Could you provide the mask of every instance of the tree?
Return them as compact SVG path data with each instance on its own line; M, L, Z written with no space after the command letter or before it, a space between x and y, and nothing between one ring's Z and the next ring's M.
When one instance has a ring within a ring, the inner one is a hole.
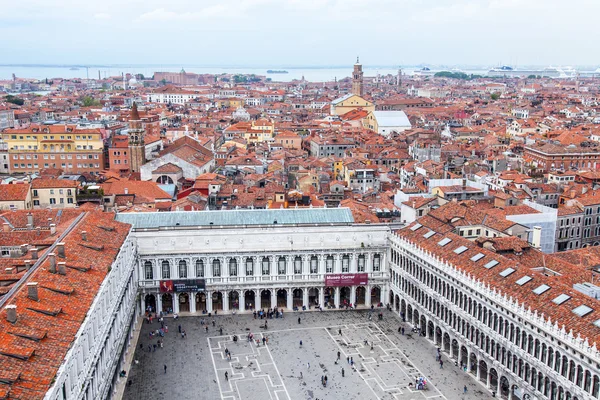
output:
M167 84L167 83L166 79L163 79L160 81L163 86Z
M500 94L498 93L492 93L491 96L490 96L492 100L498 100L500 98Z
M101 104L99 101L89 96L86 96L81 100L84 107L86 107L97 106Z
M5 95L5 101L18 105L20 105L20 106L24 104L24 100L22 98L15 96L11 95L7 95L6 97Z

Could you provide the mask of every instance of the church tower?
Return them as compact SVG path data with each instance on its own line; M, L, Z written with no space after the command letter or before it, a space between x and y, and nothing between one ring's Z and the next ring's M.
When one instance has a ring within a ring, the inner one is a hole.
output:
M145 131L142 126L142 122L137 109L137 105L134 101L131 111L129 122L129 131L128 129L129 143L128 147L129 153L129 168L131 172L139 172L141 167L145 162L145 150L144 139Z
M352 85L352 93L359 96L363 96L363 75L362 66L359 61L359 59L357 56L357 60L355 65L354 65Z

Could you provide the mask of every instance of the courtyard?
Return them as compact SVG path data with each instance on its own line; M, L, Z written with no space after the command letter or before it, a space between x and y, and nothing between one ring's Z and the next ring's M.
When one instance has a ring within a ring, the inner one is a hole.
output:
M130 382L124 393L124 399L218 399L239 400L362 399L484 399L492 397L472 375L458 367L442 353L443 369L436 360L436 347L425 338L411 333L411 325L402 322L396 313L383 310L383 320L378 320L376 311L369 321L369 311L351 311L333 311L289 312L284 314L284 318L256 319L250 314L181 317L176 320L169 317L164 319L169 331L163 338L163 347L153 348L159 337L150 337L150 331L160 329L160 322L143 323L132 365L127 378ZM425 390L417 390L416 380L422 377L427 382ZM179 332L179 325L187 333L184 339ZM327 376L327 387L322 385L321 378ZM406 329L403 336L398 330L402 325ZM253 341L247 340L250 333Z

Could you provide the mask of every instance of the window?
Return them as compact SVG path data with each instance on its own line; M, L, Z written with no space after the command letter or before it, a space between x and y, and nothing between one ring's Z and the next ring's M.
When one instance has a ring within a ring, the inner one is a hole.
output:
M455 252L453 253L460 254L467 250L468 248L464 246L461 246L457 248L453 251Z
M376 254L373 259L373 272L379 272L380 270L380 255L378 254Z
M238 270L237 261L235 258L231 258L229 261L229 275L232 276L237 276L238 274Z
M40 205L39 200L34 200L33 203L34 206L38 206Z
M349 272L349 263L350 259L348 255L344 255L342 258L342 272L345 273Z
M202 260L196 260L196 266L195 264L196 273L196 277L204 277L204 261Z
M332 273L333 271L333 267L334 261L333 256L329 255L326 259L326 273Z
M263 257L262 262L262 275L270 275L270 261L268 257Z
M357 269L358 267L358 272L365 272L365 256L361 254L358 258Z
M415 231L422 227L422 225L418 223L416 224L410 228L413 231Z
M170 279L170 265L168 261L167 260L163 260L161 265L162 269L162 279Z
M475 256L471 257L471 261L475 261L474 262L478 261L484 257L485 257L485 255L481 253L476 254Z
M39 190L35 189L33 191L33 196L36 197L38 196L38 191Z
M565 294L561 294L554 299L553 300L554 303L559 305L562 304L571 298L571 296Z
M540 295L544 293L545 292L550 289L550 286L543 284L533 290L534 293L538 295Z
M253 267L253 259L249 257L246 260L246 274L247 276L251 276L254 275Z
M433 236L437 232L429 230L431 231L429 231L422 236L427 239Z
M54 189L50 189L50 194L53 195L54 193Z
M532 280L532 277L528 276L525 276L516 281L516 283L521 286L522 286Z
M146 261L144 265L145 277L146 280L152 280L153 278L153 267L151 262L150 261Z
M438 242L438 245L442 247L446 245L452 241L452 239L448 238L444 238Z
M212 264L213 272L213 277L220 277L221 275L221 269L220 260L216 259L214 259Z
M286 273L286 261L285 257L279 257L278 262L278 274L281 275L285 275Z
M505 277L506 277L515 272L515 269L511 268L508 268L504 270L500 273L500 276Z
M179 278L187 278L187 264L185 260L180 260L178 265L179 273Z
M310 273L312 274L316 274L318 271L318 259L316 256L312 256L311 258L310 265Z
M499 262L495 260L492 260L490 261L484 265L484 268L489 269L493 268L494 267L499 264Z
M594 310L593 309L585 305L581 305L572 310L575 314L581 317L583 317L592 312Z
M294 274L296 274L297 275L302 273L302 259L300 256L296 256L294 260Z
M49 201L50 204L56 204L56 199L54 198L50 198Z

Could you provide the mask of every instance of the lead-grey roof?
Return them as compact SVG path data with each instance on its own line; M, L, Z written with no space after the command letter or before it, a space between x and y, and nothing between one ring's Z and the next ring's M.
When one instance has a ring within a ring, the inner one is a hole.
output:
M224 226L259 225L273 225L276 220L278 225L311 224L345 224L355 222L349 208L310 208L308 209L233 210L205 211L152 212L132 213L122 213L115 215L118 221L131 224L134 229L185 226L197 227L214 225L213 227Z

